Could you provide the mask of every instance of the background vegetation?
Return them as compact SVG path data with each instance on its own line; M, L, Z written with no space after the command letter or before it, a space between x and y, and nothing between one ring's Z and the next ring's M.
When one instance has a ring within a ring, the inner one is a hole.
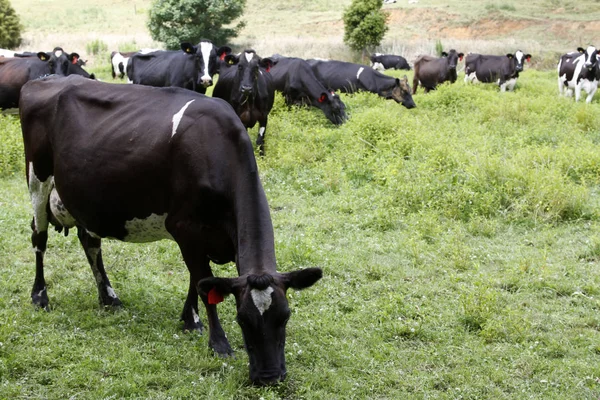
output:
M22 26L18 16L8 0L0 0L0 48L10 49L18 47L21 42L21 34Z
M0 398L95 399L99 398L322 399L486 398L503 399L597 399L600 394L600 274L600 98L588 105L557 97L555 65L527 65L514 93L499 93L496 86L466 85L461 80L429 94L415 94L416 109L409 110L371 94L342 95L351 120L334 128L317 109L288 108L278 94L266 137L266 157L257 160L274 220L277 258L281 270L320 265L326 276L312 288L288 294L292 311L286 348L289 378L281 385L268 388L249 387L247 361L232 298L219 305L223 323L237 356L230 359L215 358L209 350L206 336L182 333L178 319L187 289L187 273L176 245L166 241L141 245L104 241L104 254L109 276L125 307L117 313L98 308L95 283L75 235L50 234L46 273L52 310L48 313L35 310L29 301L35 265L30 243L31 208L25 183L21 134L17 115L0 115ZM501 27L537 16L546 24L547 34L538 34L536 22L529 26L530 38L516 41L522 32L515 29L492 40L433 35L446 46L461 43L493 49L535 43L540 57L579 45L594 28L589 18L600 19L593 2L532 1L525 3L481 3L481 8L455 1L390 8L407 18L401 28L392 11L390 30L410 37L419 26L440 24L459 33L460 21L475 21L469 29L485 26L491 15ZM341 39L341 8L349 2L307 1L273 4L249 0L245 39L264 55L279 46L316 55L335 50ZM116 20L121 3L101 8L101 1L91 0L53 15L54 3L43 2L53 22L21 11L30 41L43 31L55 40L68 38L60 21L71 18L75 30L86 21L91 32L103 24L103 33L81 39L128 47L145 44L136 25L146 2L126 2L129 13ZM586 25L573 40L575 28L554 40L552 27L564 20ZM425 29L420 37L405 41L407 52L422 45L433 52L436 43ZM87 68L108 82L111 73L98 61ZM234 266L215 266L219 276L234 276ZM13 4L22 10L35 1L25 0Z

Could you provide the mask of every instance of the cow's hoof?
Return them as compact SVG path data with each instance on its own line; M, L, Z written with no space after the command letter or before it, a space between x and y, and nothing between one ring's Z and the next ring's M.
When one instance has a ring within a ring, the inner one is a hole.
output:
M203 325L199 320L198 322L192 321L184 321L184 325L183 330L185 332L197 332L201 335L204 329Z
M228 357L233 356L234 352L226 338L222 340L217 341L209 340L209 347L213 349L213 350L218 356L223 357Z
M118 309L122 308L122 303L119 298L107 297L99 300L101 306L102 306L106 309Z
M35 306L45 310L49 312L49 300L47 294L47 290L45 286L43 289L39 290L33 290L31 295L32 301L32 302Z

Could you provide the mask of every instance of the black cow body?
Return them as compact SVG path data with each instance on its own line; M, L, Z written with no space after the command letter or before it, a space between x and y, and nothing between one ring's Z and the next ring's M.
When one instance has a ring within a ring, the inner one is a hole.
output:
M523 69L524 61L529 61L531 54L524 54L520 49L514 54L509 54L502 56L475 54L467 54L465 61L465 82L474 82L478 81L486 83L497 82L502 92L507 90L512 91L515 86L520 73Z
M277 57L277 64L272 67L270 71L273 81L275 90L280 91L283 95L288 105L296 104L305 105L310 105L321 109L327 118L333 123L337 125L344 123L348 119L345 110L345 105L338 95L324 87L322 83L317 79L309 64L304 60L299 58Z
M371 67L376 70L384 70L392 68L396 70L411 70L411 68L407 61L404 57L396 55L374 53L370 58L371 63Z
M219 66L218 58L232 50L226 46L218 48L209 41L203 40L195 46L186 42L181 43L181 51L156 51L145 54L139 53L132 55L127 63L126 70L128 78L132 83L158 87L179 87L195 91L199 93L205 93L207 88L213 84L212 77L218 73Z
M78 64L79 56L77 53L66 54L61 48L55 48L53 52L44 53L44 52L37 53L37 57L28 57L0 58L0 109L5 109L18 107L21 87L28 81L48 75L56 74L61 76L65 76L75 74L83 76L94 80L94 76L89 74Z
M453 49L446 53L444 52L440 58L425 55L418 57L414 64L413 94L415 94L419 84L424 88L425 93L436 88L440 84L447 81L454 83L457 78L457 74L456 69L458 61L463 59L464 53L458 53Z
M221 69L219 79L213 91L213 96L226 100L234 109L247 129L254 127L258 122L259 132L256 141L260 155L264 155L264 140L269 114L274 104L275 90L272 77L269 71L274 63L270 58L261 58L252 50L247 50L238 55L227 55Z
M560 95L564 94L571 97L574 89L575 92L575 101L579 101L583 89L587 94L586 103L590 103L597 90L600 79L600 55L597 49L593 46L588 46L588 49L578 48L578 52L569 53L562 55L559 61L557 70L559 75L558 82L559 91Z
M386 99L392 99L408 108L413 108L416 106L412 98L411 91L406 75L402 80L385 75L367 66L363 65L346 62L330 60L329 61L312 59L308 61L318 79L329 89L337 91L338 90L347 93L353 93L357 91L366 91L377 94Z
M285 378L285 325L290 314L285 292L290 287L300 289L310 286L322 277L321 269L313 268L287 273L277 273L273 231L268 204L261 184L251 143L238 117L227 103L183 89L108 84L75 77L49 77L29 82L23 87L20 105L28 184L34 209L32 244L36 253L36 276L32 292L32 301L43 308L49 305L43 263L47 244L49 223L61 229L75 227L95 277L101 305L116 306L122 304L111 286L102 261L101 238L110 237L129 242L148 242L163 239L175 240L179 246L190 275L189 291L183 310L184 329L203 330L198 315L198 293L205 306L209 325L209 344L219 355L233 353L219 321L216 305L225 295L234 294L237 307L237 315L250 359L250 376L253 382L260 384L272 383ZM219 263L235 262L240 276L235 278L213 278L209 260Z

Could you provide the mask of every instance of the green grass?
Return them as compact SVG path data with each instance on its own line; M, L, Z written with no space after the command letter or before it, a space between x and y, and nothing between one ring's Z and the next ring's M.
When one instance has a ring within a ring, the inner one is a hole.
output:
M278 94L266 137L266 158L257 160L274 221L277 258L281 270L320 265L325 278L307 291L288 293L292 311L286 349L289 378L277 387L255 388L248 384L247 360L231 297L219 306L223 325L238 356L230 359L218 359L209 351L206 336L183 334L178 319L187 290L187 273L176 245L166 241L143 245L104 241L104 254L109 276L125 307L117 312L99 309L94 280L75 235L50 234L46 273L52 311L35 311L29 298L34 275L34 257L30 247L30 206L25 182L17 116L0 116L0 153L3 159L0 189L0 398L81 398L340 399L467 398L522 399L595 399L600 392L600 274L600 100L588 105L557 97L554 72L524 71L514 93L499 93L496 86L464 85L461 80L429 94L416 94L417 109L409 110L371 94L342 95L352 119L340 127L333 127L317 109L287 108ZM233 266L215 266L218 276L234 276Z

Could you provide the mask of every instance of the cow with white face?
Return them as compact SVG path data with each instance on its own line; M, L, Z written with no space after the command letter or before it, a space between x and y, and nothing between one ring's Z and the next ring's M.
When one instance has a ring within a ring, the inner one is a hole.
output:
M487 55L470 53L466 56L465 63L465 83L472 82L472 83L479 82L489 83L496 82L502 92L514 90L519 74L523 70L525 62L529 62L532 56L524 53L519 49L513 54L509 53L504 56Z
M577 52L573 52L562 55L559 61L557 70L559 76L558 80L559 94L571 97L574 89L575 95L575 101L579 101L583 89L587 94L586 103L590 103L594 95L597 90L600 79L600 65L599 61L600 55L599 51L593 46L589 46L585 49L579 47Z

